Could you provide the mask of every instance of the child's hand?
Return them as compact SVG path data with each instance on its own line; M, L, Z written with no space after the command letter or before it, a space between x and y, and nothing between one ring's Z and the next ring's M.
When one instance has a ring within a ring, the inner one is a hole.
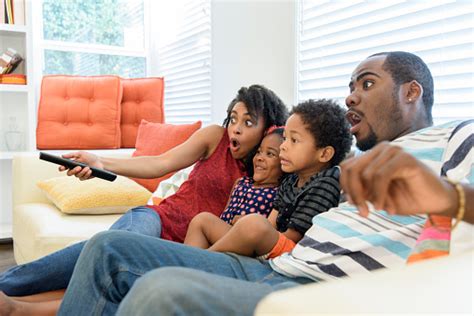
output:
M237 215L235 216L234 217L232 221L231 220L231 225L236 225L234 224L244 216L240 215Z

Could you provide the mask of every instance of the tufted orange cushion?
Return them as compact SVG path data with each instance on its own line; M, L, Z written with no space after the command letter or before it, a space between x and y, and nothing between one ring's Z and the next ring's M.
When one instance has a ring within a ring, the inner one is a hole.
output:
M138 130L141 120L144 119L150 122L163 123L164 121L163 98L164 82L163 78L142 78L138 79L122 79L123 92L122 107L121 130L122 139L121 144L121 148L134 148Z
M133 154L133 156L152 156L161 154L185 141L196 131L202 126L201 120L191 124L174 125L170 124L152 123L142 120L138 132L136 144L136 150ZM148 189L149 191L154 192L161 181L166 179L173 175L173 172L162 177L154 179L133 179L138 183Z
M120 130L120 120L121 114L120 105L122 97L122 88L120 78L115 76L105 76L89 77L55 75L44 77L42 81L40 102L38 112L38 121L36 134L37 138L37 149L86 149L109 148L120 148L121 137Z

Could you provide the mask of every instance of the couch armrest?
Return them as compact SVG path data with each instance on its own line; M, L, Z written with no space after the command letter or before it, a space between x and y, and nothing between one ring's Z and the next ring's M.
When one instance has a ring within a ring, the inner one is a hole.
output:
M66 176L66 173L62 173L58 171L58 165L47 162L39 159L39 152L31 152L14 156L13 160L12 175L13 209L20 204L29 203L51 203L40 189L35 185L38 181L60 176ZM123 158L131 157L131 150L118 150L116 151L106 151L105 156ZM101 155L103 155L101 151L93 152ZM61 154L63 153L54 152L54 154Z

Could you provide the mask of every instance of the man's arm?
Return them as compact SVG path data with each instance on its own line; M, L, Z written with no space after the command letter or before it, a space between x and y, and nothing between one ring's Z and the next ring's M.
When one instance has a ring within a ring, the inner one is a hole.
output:
M459 208L459 196L454 186L438 176L425 165L399 147L385 143L377 145L371 152L359 157L350 159L341 164L341 186L348 196L349 201L355 205L363 216L368 216L368 201L377 209L383 209L392 214L412 215L422 213L444 215L456 218ZM465 194L465 211L464 220L474 224L474 207L474 186L462 184Z

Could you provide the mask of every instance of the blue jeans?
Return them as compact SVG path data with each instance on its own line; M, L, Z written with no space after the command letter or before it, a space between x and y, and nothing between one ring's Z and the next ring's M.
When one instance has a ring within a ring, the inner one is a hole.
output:
M228 253L218 253L196 248L181 244L127 232L109 231L94 236L86 245L80 256L68 288L63 299L58 315L113 315L117 312L122 315L150 315L159 313L161 315L226 315L230 314L251 315L260 299L272 292L313 281L303 278L289 278L273 271L268 263L251 258Z
M71 278L72 273L80 253L86 242L84 241L70 246L35 261L14 267L6 271L0 275L0 290L11 296L22 296L66 288ZM138 207L130 210L121 217L111 226L110 230L124 230L155 237L160 237L161 233L161 221L159 215L152 209L145 207Z

